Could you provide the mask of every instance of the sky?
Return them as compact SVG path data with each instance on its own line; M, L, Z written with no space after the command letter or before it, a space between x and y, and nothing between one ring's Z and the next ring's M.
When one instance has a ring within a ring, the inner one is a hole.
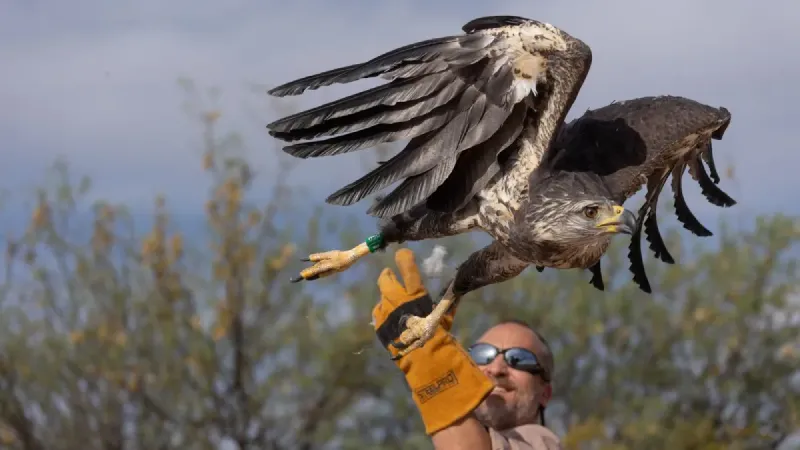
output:
M754 213L800 212L795 196L800 180L794 173L800 157L792 138L798 91L793 81L800 78L800 59L790 57L800 34L792 18L800 15L800 4L774 0L768 9L750 1L671 1L539 2L518 0L501 2L443 1L370 2L361 0L284 2L232 0L224 2L178 0L166 3L153 0L118 2L87 0L79 3L32 0L5 0L0 21L0 60L14 62L3 67L0 91L0 136L4 166L1 186L17 199L30 198L32 190L44 182L47 167L58 157L66 158L74 175L91 175L95 194L148 212L156 193L164 193L180 214L197 215L206 195L207 180L200 169L201 128L182 107L188 97L176 81L187 76L201 89L220 89L221 131L240 133L266 191L280 159L289 159L264 129L288 103L268 98L268 87L323 70L365 60L396 47L435 36L459 33L462 25L475 17L499 14L520 15L552 23L588 43L593 49L593 66L568 119L612 101L659 94L681 95L730 110L734 118L724 140L714 146L719 167L734 165L736 180L725 180L721 186L740 203L723 211L702 200L694 182L688 181L688 202L700 217L750 218ZM307 187L314 202L321 203L329 193L362 175L359 158L371 151L366 149L349 155L297 161L292 182ZM372 85L363 83L322 89L290 100L297 107L310 107Z

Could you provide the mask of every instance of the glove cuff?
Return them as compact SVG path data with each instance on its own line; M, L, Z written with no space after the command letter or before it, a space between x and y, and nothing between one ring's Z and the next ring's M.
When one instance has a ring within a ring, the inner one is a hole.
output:
M434 337L421 348L413 351L396 362L403 371L426 429L426 433L431 435L453 424L469 414L489 395L494 385L472 360L464 348L447 332L439 326Z

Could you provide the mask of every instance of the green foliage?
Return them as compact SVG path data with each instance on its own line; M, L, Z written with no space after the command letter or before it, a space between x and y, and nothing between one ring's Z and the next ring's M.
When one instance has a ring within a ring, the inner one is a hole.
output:
M376 254L341 276L295 285L286 281L302 267L300 257L331 245L346 249L374 231L354 219L342 220L317 210L298 209L297 192L285 184L289 166L279 168L267 201L252 201L254 176L235 133L217 137L221 112L191 97L187 110L205 127L202 167L213 183L205 209L208 234L187 236L171 219L167 197L156 198L151 228L141 237L123 205L96 202L87 228L80 224L91 186L88 180L73 180L64 163L57 164L52 184L38 191L25 234L7 237L0 310L0 445L13 449L121 448L212 449L226 442L234 448L285 449L401 449L431 448L400 373L377 343L369 322L378 295L374 279L392 261L391 254ZM499 318L527 319L551 341L556 357L555 397L547 412L548 421L570 449L763 449L800 427L800 290L796 255L800 228L796 219L777 215L758 218L749 232L724 229L713 239L716 249L696 249L698 238L671 231L666 242L679 264L648 263L647 267L655 295L644 295L628 280L625 241L618 240L602 263L608 291L601 293L589 286L587 271L529 270L512 281L475 292L461 303L453 332L466 343ZM487 241L470 235L411 245L421 261L436 243L448 247L451 267ZM89 237L75 237L75 226L91 230ZM302 217L303 227L279 219ZM441 280L430 280L429 289L438 293ZM190 94L197 95L190 82L183 82Z

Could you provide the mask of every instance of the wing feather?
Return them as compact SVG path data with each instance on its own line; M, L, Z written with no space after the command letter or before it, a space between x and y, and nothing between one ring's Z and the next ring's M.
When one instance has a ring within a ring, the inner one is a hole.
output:
M369 208L367 213L378 217L390 217L403 212L420 203L422 199L440 185L441 181L449 175L455 165L455 158L449 158L428 171L421 174L412 176L405 179L399 186Z
M727 109L711 107L687 98L672 96L644 97L622 102L614 102L602 108L590 110L564 127L556 142L560 153L554 167L565 170L583 170L596 173L601 176L611 190L615 199L622 202L636 193L653 174L680 164L689 153L706 150L711 139L721 139L718 130L726 128L732 117Z
M651 248L657 256L666 256L665 262L672 259L661 239L656 220L656 209L659 196L670 174L669 169L662 169L661 172L652 174L646 184L647 190L644 203L639 210L637 220L637 225L629 245L628 257L630 264L629 269L633 275L633 280L645 292L650 293L651 289L644 265L641 250L641 235L643 223L645 226L644 231L651 244Z
M313 90L334 84L344 84L367 78L378 76L403 78L403 70L421 67L426 68L427 73L437 70L446 70L447 66L445 60L436 58L457 53L463 47L474 48L476 41L480 42L488 37L483 35L466 35L464 36L451 36L434 38L414 43L394 49L366 62L334 69L301 78L276 87L267 92L271 95L280 97L300 95L307 90ZM427 62L431 64L422 64Z
M439 187L451 173L461 151L483 141L493 134L509 113L486 104L486 97L481 97L468 111L461 113L457 119L447 125L436 137L435 145L440 149L452 149L443 154L435 167L422 174L412 176L379 202L369 209L367 213L381 217L389 217L402 212L422 201ZM497 112L493 118L491 112L487 114L487 109ZM482 120L488 115L488 119Z
M701 189L702 195L711 203L719 207L730 207L736 204L736 201L721 189L717 185L709 176L702 163L703 152L696 155L693 159L689 161L689 170L692 175L697 181ZM710 149L710 141L706 147Z
M699 236L708 236L712 233L704 227L690 211L684 199L681 184L682 174L687 167L700 185L704 195L712 203L719 206L732 206L735 202L716 185L717 178L710 152L712 140L720 140L731 119L730 112L724 108L715 108L683 97L659 96L612 103L602 108L588 111L582 116L563 127L557 139L551 163L555 169L592 172L600 176L610 191L613 199L622 203L648 183L648 195L641 210L637 229L633 234L629 249L629 259L635 280L645 292L650 290L641 259L640 246L641 227L644 223L653 252L665 262L673 262L658 231L655 209L665 177L660 183L652 184L664 174L671 175L677 217L684 227ZM709 176L702 164L703 160L709 162L713 175Z
M284 151L293 156L302 158L326 156L332 156L374 146L378 144L413 138L433 130L437 130L457 117L464 107L468 107L475 98L475 93L466 93L459 99L457 107L453 109L452 105L444 105L425 115L413 117L404 122L380 124L361 130L327 139L296 144L284 147Z
M415 108L418 114L430 112L433 107L421 110L431 104L446 104L462 89L462 84L453 72L443 72L432 75L423 82L416 79L403 79L384 85L379 86L306 111L291 115L270 124L270 134L286 141L314 138L326 134L334 134L342 131L330 126L332 119L345 118L352 120L349 116L364 111L370 111L368 118L383 120L375 123L389 123L390 114ZM323 122L329 125L323 128L313 128Z
M690 210L683 194L682 185L682 179L686 166L686 162L682 161L672 168L672 186L674 201L674 205L677 218L685 228L697 236L702 237L708 237L714 234L704 226L702 224Z
M348 206L402 179L402 183L370 208L369 213L384 218L401 213L418 204L425 203L441 186L460 185L454 204L462 204L477 193L497 167L493 165L500 153L511 146L519 137L539 82L545 78L545 52L563 50L565 45L558 31L548 25L520 17L496 16L477 19L463 26L466 34L429 39L389 51L368 61L315 74L276 87L268 92L276 96L298 95L306 91L378 76L389 81L385 84L276 120L267 126L272 136L289 143L283 150L293 156L303 158L337 155L400 140L408 140L407 145L393 158L329 196L326 202Z
M439 163L439 157L435 149L427 150L435 141L438 132L434 131L411 139L404 149L390 159L357 180L336 191L327 198L326 202L337 205L348 205L358 202L365 197L381 190L402 178L418 175L431 169Z
M721 181L717 171L715 161L713 155L712 143L713 142L709 141L706 151L702 153L703 159L707 164L709 168L711 178L716 185Z
M453 212L464 206L472 197L483 189L493 177L500 172L499 155L515 143L521 132L528 110L524 104L520 103L516 105L508 120L504 122L500 130L487 140L480 144L464 151L456 163L451 176L428 198L426 206L431 210L441 212Z

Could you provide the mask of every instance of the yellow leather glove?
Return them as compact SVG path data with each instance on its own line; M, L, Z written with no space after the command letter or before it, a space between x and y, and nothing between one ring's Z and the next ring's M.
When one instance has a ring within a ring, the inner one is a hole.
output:
M432 338L421 347L395 361L404 374L426 428L426 433L430 435L453 424L473 411L493 389L493 384L472 360L467 352L449 333L456 305L454 304ZM382 344L395 357L398 351L391 344L402 332L399 321L403 315L427 316L433 310L433 302L423 284L412 250L402 248L395 253L395 260L405 285L398 281L393 271L388 268L384 269L377 281L381 294L381 300L372 311L377 335Z

